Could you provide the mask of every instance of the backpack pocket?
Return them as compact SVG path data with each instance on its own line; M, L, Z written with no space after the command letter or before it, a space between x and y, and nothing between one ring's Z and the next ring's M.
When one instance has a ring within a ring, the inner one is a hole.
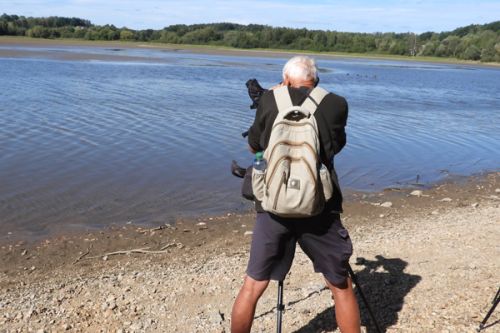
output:
M251 176L252 184L252 188L254 197L259 201L263 201L265 189L265 184L266 172L258 171L257 171L252 168L252 178Z
M333 191L333 186L331 177L330 172L326 167L322 165L319 172L320 174L320 179L322 184L323 194L326 202L332 197Z

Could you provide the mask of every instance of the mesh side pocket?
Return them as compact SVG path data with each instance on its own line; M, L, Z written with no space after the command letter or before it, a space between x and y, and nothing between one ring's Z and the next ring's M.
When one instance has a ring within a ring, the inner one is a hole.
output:
M326 167L322 167L320 170L320 178L321 180L324 197L326 203L332 196L333 192L333 188L331 176L329 171Z
M252 185L253 193L256 199L260 201L263 201L264 197L265 185L265 179L266 173L264 172L253 170L252 173Z

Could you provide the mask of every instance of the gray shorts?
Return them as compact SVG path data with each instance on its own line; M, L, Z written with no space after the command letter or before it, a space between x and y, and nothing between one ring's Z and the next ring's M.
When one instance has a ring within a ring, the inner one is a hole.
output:
M257 213L256 223L254 228L249 261L246 274L257 281L270 280L283 280L291 267L295 252L295 247L297 242L308 257L312 260L315 272L322 273L329 282L335 285L341 285L345 283L348 275L347 265L352 252L352 244L348 232L342 225L339 214L331 213L325 213L314 217L297 219L283 218L267 213Z

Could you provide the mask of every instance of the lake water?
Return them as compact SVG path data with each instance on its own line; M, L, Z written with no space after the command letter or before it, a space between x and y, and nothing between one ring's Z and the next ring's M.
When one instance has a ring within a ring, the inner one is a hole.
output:
M252 123L254 113L244 85L248 78L257 78L264 87L279 82L285 58L268 58L194 54L159 50L50 47L44 51L52 53L78 54L82 52L108 55L122 54L144 58L148 61L113 61L61 60L31 56L0 59L0 239L10 232L21 237L40 237L60 229L100 228L109 224L131 222L152 225L173 222L178 216L193 216L251 209L251 204L240 197L240 180L230 175L229 168L232 158L247 166L253 160L240 133ZM342 186L347 189L371 191L393 186L407 186L415 182L418 174L420 184L430 184L452 175L467 175L488 170L498 170L500 165L500 70L494 68L391 61L343 59L328 60L318 59L322 86L346 97L349 103L348 144L337 157L336 164ZM29 48L7 46L10 50L29 51Z

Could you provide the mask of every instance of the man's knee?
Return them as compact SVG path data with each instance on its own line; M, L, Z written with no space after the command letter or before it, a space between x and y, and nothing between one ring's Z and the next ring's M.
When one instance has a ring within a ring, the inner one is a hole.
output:
M249 276L245 276L243 287L242 286L241 292L245 294L246 296L254 299L258 299L263 293L267 287L269 283L269 280L267 280L259 281L254 279Z
M350 278L346 278L343 282L337 283L332 283L325 278L325 281L328 287L332 293L332 297L338 297L336 298L349 296L353 293L352 282Z

